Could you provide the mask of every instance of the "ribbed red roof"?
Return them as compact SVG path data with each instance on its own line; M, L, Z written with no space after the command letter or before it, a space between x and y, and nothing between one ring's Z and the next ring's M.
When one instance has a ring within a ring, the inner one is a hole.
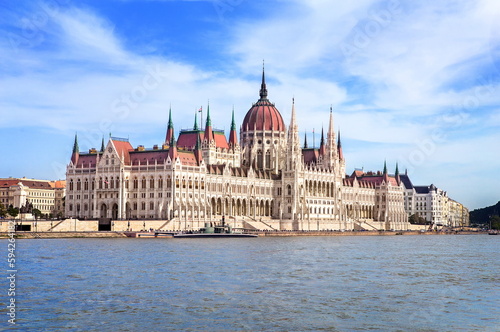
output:
M195 131L186 131L180 133L177 142L177 147L186 149L191 150L195 148L198 133L200 136L200 141L204 140L205 133L202 131L197 132ZM225 136L223 132L214 131L214 136L216 147L220 148L229 149L229 145Z
M130 153L130 160L133 166L139 164L143 165L147 163L151 164L155 164L155 162L158 164L163 164L168 157L168 150L149 150L144 152L135 151Z
M88 168L95 167L96 165L96 158L97 154L86 154L82 155L83 154L79 155L77 164L76 166L77 168L81 168L82 166Z
M304 157L304 163L307 164L316 163L318 159L319 155L317 150L315 149L309 148L307 149L302 149L303 159Z
M133 148L129 142L124 140L112 140L112 142L115 147L120 158L123 156L125 165L126 164L130 164L130 160L129 151L133 151Z
M245 117L243 122L242 127L244 131L249 130L262 130L285 131L285 125L282 117L280 113L273 104L266 99L259 99L259 101L253 105L247 113Z

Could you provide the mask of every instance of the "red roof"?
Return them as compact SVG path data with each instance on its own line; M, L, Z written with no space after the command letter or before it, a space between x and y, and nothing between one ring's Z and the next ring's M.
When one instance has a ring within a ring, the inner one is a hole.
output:
M96 160L97 154L80 154L78 158L78 161L76 165L74 165L78 168L84 167L85 168L89 168L96 167Z
M48 189L52 188L52 187L49 181L41 180L40 181L27 179L11 178L13 179L0 179L0 187L3 188L8 188L8 187L16 185L21 182L23 185L33 189Z
M196 145L197 135L200 135L200 141L203 142L205 134L204 131L181 131L178 138L177 143L177 148L183 148L189 150L193 150ZM220 148L229 149L229 145L225 136L222 131L213 131L216 147Z
M245 117L243 122L242 127L244 131L251 130L262 130L285 131L285 125L282 117L280 113L273 104L266 99L259 99L259 101L253 105L247 113Z
M168 157L168 150L149 150L147 151L132 151L129 153L130 161L132 165L139 165L137 164L145 165L146 163L153 164L157 163L158 164L163 164Z
M124 162L126 164L130 164L130 160L129 151L130 151L134 150L130 143L126 140L111 140L114 146L117 151L119 157L121 158L123 154Z
M306 149L303 149L302 152L304 159L304 163L307 164L316 163L318 159L319 155L318 150L310 148Z

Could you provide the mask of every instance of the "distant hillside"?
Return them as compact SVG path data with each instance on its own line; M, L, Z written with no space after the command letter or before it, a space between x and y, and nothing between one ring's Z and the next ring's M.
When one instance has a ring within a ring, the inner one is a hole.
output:
M474 210L470 212L470 223L473 224L488 224L489 222L489 217L495 215L500 216L500 201L496 204L488 207L477 209Z

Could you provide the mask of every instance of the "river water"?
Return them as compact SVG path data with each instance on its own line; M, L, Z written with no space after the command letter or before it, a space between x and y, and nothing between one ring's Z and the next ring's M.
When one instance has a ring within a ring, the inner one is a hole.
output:
M403 331L500 331L500 254L500 237L483 235L405 236L366 236L198 239L49 239L17 240L17 329L25 331L53 331L59 329L78 331ZM0 328L9 326L5 314ZM3 239L0 245L7 248L7 242ZM2 309L7 304L2 297ZM9 286L4 282L5 293Z

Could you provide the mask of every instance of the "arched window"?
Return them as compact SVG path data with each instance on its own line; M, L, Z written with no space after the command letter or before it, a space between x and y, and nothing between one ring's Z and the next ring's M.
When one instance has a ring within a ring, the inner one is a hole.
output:
M263 155L262 150L258 150L257 153L257 167L259 168L263 168Z
M73 191L74 188L72 187L74 186L73 179L71 179L69 185L69 190L72 191Z
M150 188L154 188L155 186L154 182L155 182L153 177L151 177L150 180Z
M144 176L142 179L142 189L146 189L146 180Z
M288 195L292 195L292 190L291 185L288 185L287 188L287 193Z
M270 150L268 150L266 151L265 160L265 168L271 168L271 155Z

